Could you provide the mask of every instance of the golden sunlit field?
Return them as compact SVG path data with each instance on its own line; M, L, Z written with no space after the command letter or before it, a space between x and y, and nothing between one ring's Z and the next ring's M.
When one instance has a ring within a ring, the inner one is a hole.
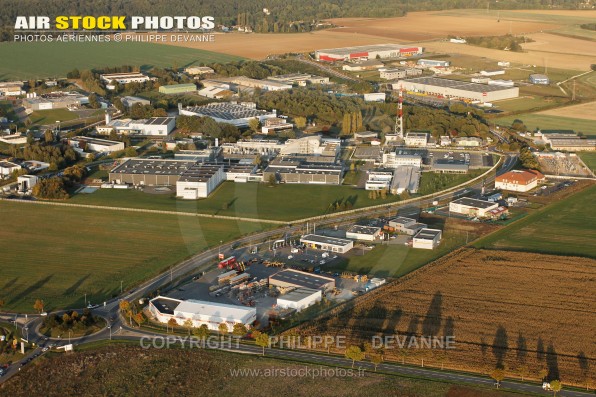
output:
M545 115L554 116L569 117L596 121L596 102L590 102L577 105L570 106L547 110L536 113L538 115Z

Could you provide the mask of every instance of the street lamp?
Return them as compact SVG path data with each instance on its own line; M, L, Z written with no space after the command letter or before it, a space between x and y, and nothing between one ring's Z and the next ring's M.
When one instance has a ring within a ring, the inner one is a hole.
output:
M112 337L111 324L108 323L109 335L109 339L112 340Z
M71 330L67 331L69 332L69 344L71 344Z

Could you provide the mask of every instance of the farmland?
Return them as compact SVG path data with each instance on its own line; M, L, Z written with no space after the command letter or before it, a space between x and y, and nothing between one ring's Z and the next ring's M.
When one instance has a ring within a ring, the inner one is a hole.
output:
M42 357L38 365L30 365L2 386L2 394L16 397L38 395L52 397L68 395L143 395L234 396L245 395L248 381L252 390L269 390L274 388L276 396L351 396L376 395L422 397L445 397L456 396L477 397L513 396L513 394L485 389L396 377L389 377L368 372L363 377L330 375L314 376L284 376L282 382L278 376L234 375L232 371L256 370L261 371L283 370L290 374L310 368L308 374L327 368L315 365L284 362L272 359L217 351L194 349L182 351L178 349L144 349L123 344L114 344L110 346L87 349L70 354L56 354Z
M499 117L490 120L492 122L509 127L516 119L522 120L529 130L532 131L538 128L542 130L573 130L576 132L581 132L587 136L596 136L596 123L591 120L557 116L546 115L533 113L523 113L521 114Z
M596 121L596 102L590 102L581 104L543 111L536 113L539 115L566 117L589 120Z
M423 358L425 366L442 367L484 373L488 373L498 365L505 366L509 377L519 378L517 370L524 365L528 370L527 378L539 380L538 372L545 367L550 379L560 379L566 384L586 385L585 367L593 367L596 351L592 338L596 314L592 309L596 304L596 289L593 280L596 275L596 263L593 259L465 248L454 252L392 283L331 311L310 323L301 325L297 331L304 335L345 335L353 342L370 341L372 336L385 335L454 336L456 349L446 350L446 358L434 350L385 348L386 359L420 365Z
M64 77L68 71L77 68L81 70L109 66L131 65L140 67L144 70L153 67L170 67L174 65L184 67L192 64L234 61L242 58L212 52L206 49L188 49L152 43L61 43L57 42L19 43L0 43L0 57L3 61L0 65L0 76L7 80L52 77Z
M592 186L566 199L554 203L543 209L532 214L502 230L484 238L475 244L478 248L506 249L511 250L550 253L554 254L584 256L596 258L596 214L588 209L596 199L596 186Z
M369 198L369 191L348 186L282 184L271 187L263 183L244 183L223 182L210 197L196 201L191 201L176 199L174 194L163 194L155 195L133 190L101 189L92 194L78 194L71 198L72 203L163 210L183 212L193 212L219 215L287 221L321 215L328 212L331 203L351 201L354 209L398 201L400 196L389 195L386 200ZM472 178L477 173L471 173L466 175L435 177L437 178L425 177L423 184L425 194L460 184Z
M120 291L120 281L128 288L195 253L214 245L260 229L259 224L153 214L61 207L20 203L0 202L0 213L3 226L0 231L0 262L2 266L2 280L0 284L0 298L6 302L4 310L32 311L32 305L36 298L43 298L49 310L64 307L83 307L85 292L90 301L98 303Z

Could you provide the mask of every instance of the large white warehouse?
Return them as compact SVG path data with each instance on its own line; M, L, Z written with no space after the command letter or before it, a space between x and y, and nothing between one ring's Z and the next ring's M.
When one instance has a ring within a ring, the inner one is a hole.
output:
M395 44L380 44L378 45L368 45L349 47L326 49L316 50L315 55L316 59L320 61L358 61L380 58L395 58L423 54L423 47L413 46L407 46Z
M519 96L519 87L507 87L496 85L481 84L435 77L418 77L416 78L399 80L397 83L393 84L393 89L403 89L410 91L451 99L485 102L489 102L506 99L515 98Z
M181 327L187 319L191 319L194 327L199 327L204 324L211 330L218 330L220 323L226 323L230 332L232 331L234 324L239 323L243 324L247 327L251 327L256 320L256 308L219 303L195 300L180 300L162 296L158 296L150 301L149 306L149 310L159 322L166 323L173 317Z

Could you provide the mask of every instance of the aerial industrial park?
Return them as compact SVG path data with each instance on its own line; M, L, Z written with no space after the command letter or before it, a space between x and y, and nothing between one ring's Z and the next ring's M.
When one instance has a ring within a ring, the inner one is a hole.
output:
M126 32L146 41L119 43L119 32L68 32L109 37L105 42L33 43L12 39L11 16L0 43L0 54L14 54L0 71L0 269L0 395L240 395L254 387L281 395L513 396L518 394L584 397L594 394L595 269L594 196L596 192L595 65L586 62L593 55L595 4L590 1L554 6L491 1L468 9L443 9L444 5L404 7L400 13L375 0L367 11L349 1L340 1L345 10L298 17L277 2L233 13L201 4L184 9L157 1L171 12L215 15L209 44L166 39L193 33L164 28L160 44L150 42L151 30ZM31 66L28 50L41 54L61 44L60 57ZM112 6L90 7L103 16L116 12Z

